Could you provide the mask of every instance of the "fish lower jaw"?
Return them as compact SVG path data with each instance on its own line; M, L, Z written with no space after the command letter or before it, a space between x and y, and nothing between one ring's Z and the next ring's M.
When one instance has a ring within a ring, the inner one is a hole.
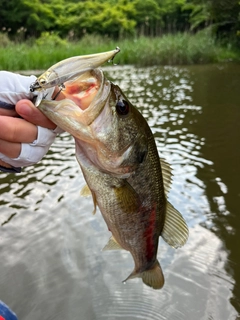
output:
M59 102L60 101L58 101L55 106L53 111L55 112L59 112L63 111L63 113L67 111L67 112L71 113L76 112L74 113L78 112L77 113L82 111L75 103L75 102L69 99L65 99Z
M62 105L61 104L57 104L54 108L53 112L58 112L62 107Z

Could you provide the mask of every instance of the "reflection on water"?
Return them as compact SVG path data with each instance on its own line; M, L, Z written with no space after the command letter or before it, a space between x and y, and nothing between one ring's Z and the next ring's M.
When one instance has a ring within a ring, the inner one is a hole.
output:
M38 165L26 169L19 175L1 173L0 196L0 223L1 227L0 244L1 259L0 270L0 299L6 302L23 320L54 319L189 319L236 319L240 311L240 278L238 245L240 241L240 219L238 212L240 195L238 186L240 151L237 144L240 139L238 127L240 120L238 86L240 67L235 65L222 66L156 67L152 68L114 67L107 69L108 76L118 84L134 104L138 105L154 132L160 156L170 162L174 171L173 186L169 196L171 201L185 217L190 228L189 242L182 248L175 251L161 240L158 255L167 282L162 290L155 291L143 285L139 279L128 281L125 285L120 282L133 270L133 258L126 252L101 252L109 237L109 232L99 212L92 217L92 199L79 197L79 192L84 183L80 170L74 157L74 142L66 132L57 138L49 153Z

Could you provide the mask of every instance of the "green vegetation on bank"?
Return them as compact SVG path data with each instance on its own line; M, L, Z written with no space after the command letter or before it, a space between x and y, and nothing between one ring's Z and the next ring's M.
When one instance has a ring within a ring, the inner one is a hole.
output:
M1 0L0 5L0 69L14 70L33 69L45 69L54 63L67 57L109 50L117 46L121 47L122 53L115 59L122 64L155 65L164 64L178 64L211 63L226 61L239 61L240 41L240 0L85 0Z
M195 32L213 25L215 34L218 37L229 39L239 44L240 18L240 4L239 0L0 0L0 30L8 34L11 38L19 38L20 36L25 40L30 37L38 38L44 32L55 32L62 38L80 39L85 34L97 34L117 39L132 36L136 37L143 36L161 36L162 34L189 31Z
M217 41L205 30L193 35L189 33L181 33L165 35L152 38L143 36L138 38L115 40L100 36L88 35L75 42L64 40L53 34L45 33L41 37L34 41L18 43L10 41L3 35L0 47L0 70L27 70L46 69L55 63L61 60L73 56L101 52L114 49L117 45L121 48L121 52L116 58L115 62L119 64L131 64L143 66L158 65L166 65L210 63L233 61L240 61L240 51L229 46L222 45Z

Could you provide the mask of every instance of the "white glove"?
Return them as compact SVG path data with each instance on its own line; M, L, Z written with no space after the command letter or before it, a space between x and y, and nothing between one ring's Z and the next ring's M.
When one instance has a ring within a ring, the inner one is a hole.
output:
M33 93L29 90L31 84L36 80L36 76L24 76L5 71L0 71L0 107L8 109L12 109L19 100L23 99L27 99L32 100L39 92ZM54 130L52 130L38 126L37 125L38 131L37 139L31 143L22 143L21 147L21 151L20 155L16 158L10 158L1 153L0 154L0 159L5 162L15 167L28 166L36 163L42 159L42 158L47 152L50 146L53 142L57 133L62 131L57 128ZM51 99L52 93L53 95L54 88L51 88L45 91L47 95L44 99Z
M20 155L16 158L10 158L1 153L0 154L0 159L5 162L15 167L23 167L32 165L40 161L42 158L47 152L54 140L57 132L54 130L52 130L38 126L38 135L37 140L33 141L33 142L28 144L26 143L22 143L21 146L21 151Z
M26 99L33 100L33 98L37 96L39 93L38 91L34 92L30 92L30 86L34 81L35 83L36 77L33 75L29 76L25 76L13 73L6 71L0 71L0 101L4 102L11 105L15 105L18 101L22 99ZM51 100L51 97L53 93L54 89L55 88L51 88L46 90L45 91L46 95L45 99Z

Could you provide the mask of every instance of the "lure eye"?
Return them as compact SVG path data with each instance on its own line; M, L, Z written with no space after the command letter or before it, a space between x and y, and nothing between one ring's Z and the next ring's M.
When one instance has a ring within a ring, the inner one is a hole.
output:
M129 105L127 101L123 100L119 100L116 105L116 109L117 113L121 116L126 115L129 113Z
M40 84L42 85L46 84L46 80L44 79L39 79Z

